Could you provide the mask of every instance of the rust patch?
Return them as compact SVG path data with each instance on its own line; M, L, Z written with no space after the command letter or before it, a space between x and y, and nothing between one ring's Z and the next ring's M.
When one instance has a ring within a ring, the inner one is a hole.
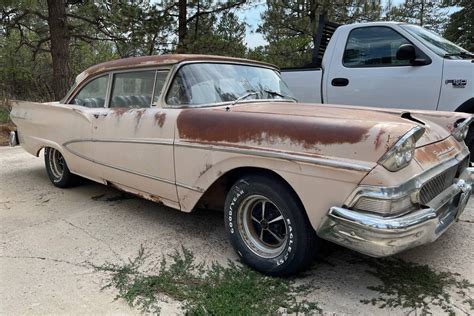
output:
M206 163L205 166L205 168L200 172L199 177L200 177L204 174L211 168L212 168L212 164L208 163Z
M154 114L155 120L155 121L159 126L160 128L163 127L164 124L166 120L166 113L164 112L158 112Z
M121 117L124 114L130 111L130 109L128 108L121 107L119 108L112 108L112 113L116 115L117 117Z
M378 149L382 143L382 136L387 132L383 129L380 129L376 136L375 140L374 141L375 149Z
M190 140L205 142L216 142L243 143L254 142L258 144L274 144L288 139L293 143L299 144L307 149L319 144L325 145L346 143L353 144L365 140L369 135L369 130L374 126L362 121L354 121L349 124L335 124L327 120L317 120L319 118L264 114L258 113L238 112L208 109L188 109L181 112L178 117L177 122L180 138Z
M428 165L432 163L438 163L445 160L455 156L459 152L459 148L457 144L449 139L444 141L432 144L419 148L415 152L415 157L418 162L422 165Z

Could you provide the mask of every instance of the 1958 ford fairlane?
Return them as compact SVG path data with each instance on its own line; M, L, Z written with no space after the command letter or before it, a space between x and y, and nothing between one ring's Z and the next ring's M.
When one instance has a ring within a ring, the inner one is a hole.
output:
M251 267L270 275L289 275L307 267L317 252L322 238L371 256L386 256L436 240L462 213L471 194L472 169L468 168L469 152L463 141L472 120L472 115L459 113L395 110L297 103L280 77L278 69L272 65L248 60L213 56L183 55L164 55L121 59L97 65L81 73L65 98L59 102L46 103L16 102L10 114L19 131L11 135L11 145L20 144L29 153L38 156L43 148L47 173L54 186L63 188L73 185L78 176L94 180L186 212L202 207L224 210L224 219L231 243L240 257Z

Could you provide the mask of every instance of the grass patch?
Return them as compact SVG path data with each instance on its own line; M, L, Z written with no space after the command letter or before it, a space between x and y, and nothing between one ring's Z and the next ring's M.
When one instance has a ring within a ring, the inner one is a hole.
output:
M10 113L8 109L0 107L0 124L8 123L10 120Z
M307 294L313 289L309 286L296 286L292 280L267 277L246 267L230 262L226 267L216 263L208 265L201 263L196 263L193 253L184 248L158 263L159 271L157 275L151 275L142 270L149 256L141 246L137 257L124 264L119 265L108 263L101 266L95 266L96 270L108 273L110 278L104 288L115 287L119 293L116 299L124 299L129 305L137 307L144 312L160 313L160 302L164 295L170 297L183 303L183 308L187 314L196 315L240 315L275 314L283 312L291 313L320 314L321 310L315 302L298 301L295 296Z
M471 311L473 308L473 300L468 296L467 289L474 287L468 280L462 279L460 275L456 273L434 271L428 265L419 265L398 259L380 259L376 260L370 260L366 263L373 269L366 272L382 280L382 284L377 286L370 286L369 289L381 293L378 297L367 300L361 300L362 303L376 305L381 308L391 307L397 307L408 308L412 311L420 311L422 315L431 314L431 307L438 306L449 315L455 315L453 299L450 293L454 291L463 300L462 303L468 305Z

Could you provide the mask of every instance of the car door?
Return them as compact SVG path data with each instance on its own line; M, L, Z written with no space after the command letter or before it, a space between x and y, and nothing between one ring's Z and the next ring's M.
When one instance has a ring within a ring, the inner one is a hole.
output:
M98 112L93 123L93 138L95 157L95 161L102 166L101 177L110 183L124 190L139 194L174 207L178 207L175 183L173 148L175 121L171 112L155 105L160 98L162 88L169 70L148 70L134 70L122 72L115 72L110 75L110 92L104 109Z
M341 47L332 57L332 61L324 76L326 90L325 103L384 107L399 108L414 108L435 110L438 102L442 67L437 59L432 61L425 55L430 64L414 66L409 60L397 60L396 55L399 46L405 44L413 44L395 29L388 26L356 27L338 38L348 39L344 43L339 42L337 47ZM424 55L420 48L416 48L418 54Z
M98 112L103 112L109 84L109 74L97 76L86 81L82 85L74 95L70 97L67 107L69 109L67 117L62 117L60 121L56 118L57 124L63 126L57 132L61 133L58 137L64 138L63 146L65 150L63 153L66 159L69 168L73 173L101 182L100 172L100 168L94 161L95 153L92 138L93 124Z

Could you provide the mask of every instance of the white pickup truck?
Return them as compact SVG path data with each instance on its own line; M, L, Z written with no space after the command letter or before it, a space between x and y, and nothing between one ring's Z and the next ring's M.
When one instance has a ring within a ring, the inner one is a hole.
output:
M427 110L452 111L474 113L474 54L419 26L393 22L376 22L345 25L340 26L336 24L327 22L320 25L315 45L312 64L308 67L302 68L283 69L281 75L299 102L310 102ZM474 154L474 126L472 126L466 142Z

